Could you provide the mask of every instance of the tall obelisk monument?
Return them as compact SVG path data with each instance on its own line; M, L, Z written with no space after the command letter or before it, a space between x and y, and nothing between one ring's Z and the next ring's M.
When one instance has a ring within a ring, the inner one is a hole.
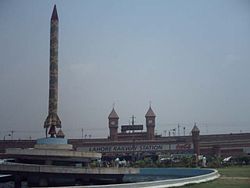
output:
M51 137L55 137L56 133L56 128L61 128L61 122L57 114L58 93L58 25L59 21L57 12L56 5L54 5L53 13L52 13L50 25L50 62L49 83L49 100L48 115L44 123L44 128L46 128L46 138L49 133Z

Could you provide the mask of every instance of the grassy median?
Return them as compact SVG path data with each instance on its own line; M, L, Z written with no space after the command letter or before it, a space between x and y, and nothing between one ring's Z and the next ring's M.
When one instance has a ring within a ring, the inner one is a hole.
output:
M219 179L209 182L198 184L183 186L183 188L250 188L250 166L234 166L230 167L226 167L217 169L219 172L221 176Z

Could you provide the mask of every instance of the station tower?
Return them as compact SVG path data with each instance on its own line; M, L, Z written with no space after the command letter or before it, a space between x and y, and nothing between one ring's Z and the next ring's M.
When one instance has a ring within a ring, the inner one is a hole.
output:
M115 141L118 139L118 129L119 117L116 112L114 108L113 108L111 112L108 117L110 134L110 140Z
M155 120L156 116L151 107L151 105L150 105L148 110L145 116L146 120L147 135L147 139L149 140L153 140L155 136Z

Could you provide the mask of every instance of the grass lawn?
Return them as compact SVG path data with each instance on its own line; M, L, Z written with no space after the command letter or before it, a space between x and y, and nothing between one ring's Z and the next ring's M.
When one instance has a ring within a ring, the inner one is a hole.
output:
M219 168L218 171L222 176L233 177L249 177L250 179L250 166L236 166L234 167L229 167Z
M183 186L183 188L250 188L250 166L244 166L240 167L236 166L235 167L231 167L219 168L218 170L221 176L219 179L209 182L199 184L195 184L191 185Z

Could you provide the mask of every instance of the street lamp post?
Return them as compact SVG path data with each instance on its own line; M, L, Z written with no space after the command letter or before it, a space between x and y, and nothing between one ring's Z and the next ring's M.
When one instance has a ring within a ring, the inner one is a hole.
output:
M11 134L6 134L8 135L4 135L3 139L4 141L6 136L11 136Z

